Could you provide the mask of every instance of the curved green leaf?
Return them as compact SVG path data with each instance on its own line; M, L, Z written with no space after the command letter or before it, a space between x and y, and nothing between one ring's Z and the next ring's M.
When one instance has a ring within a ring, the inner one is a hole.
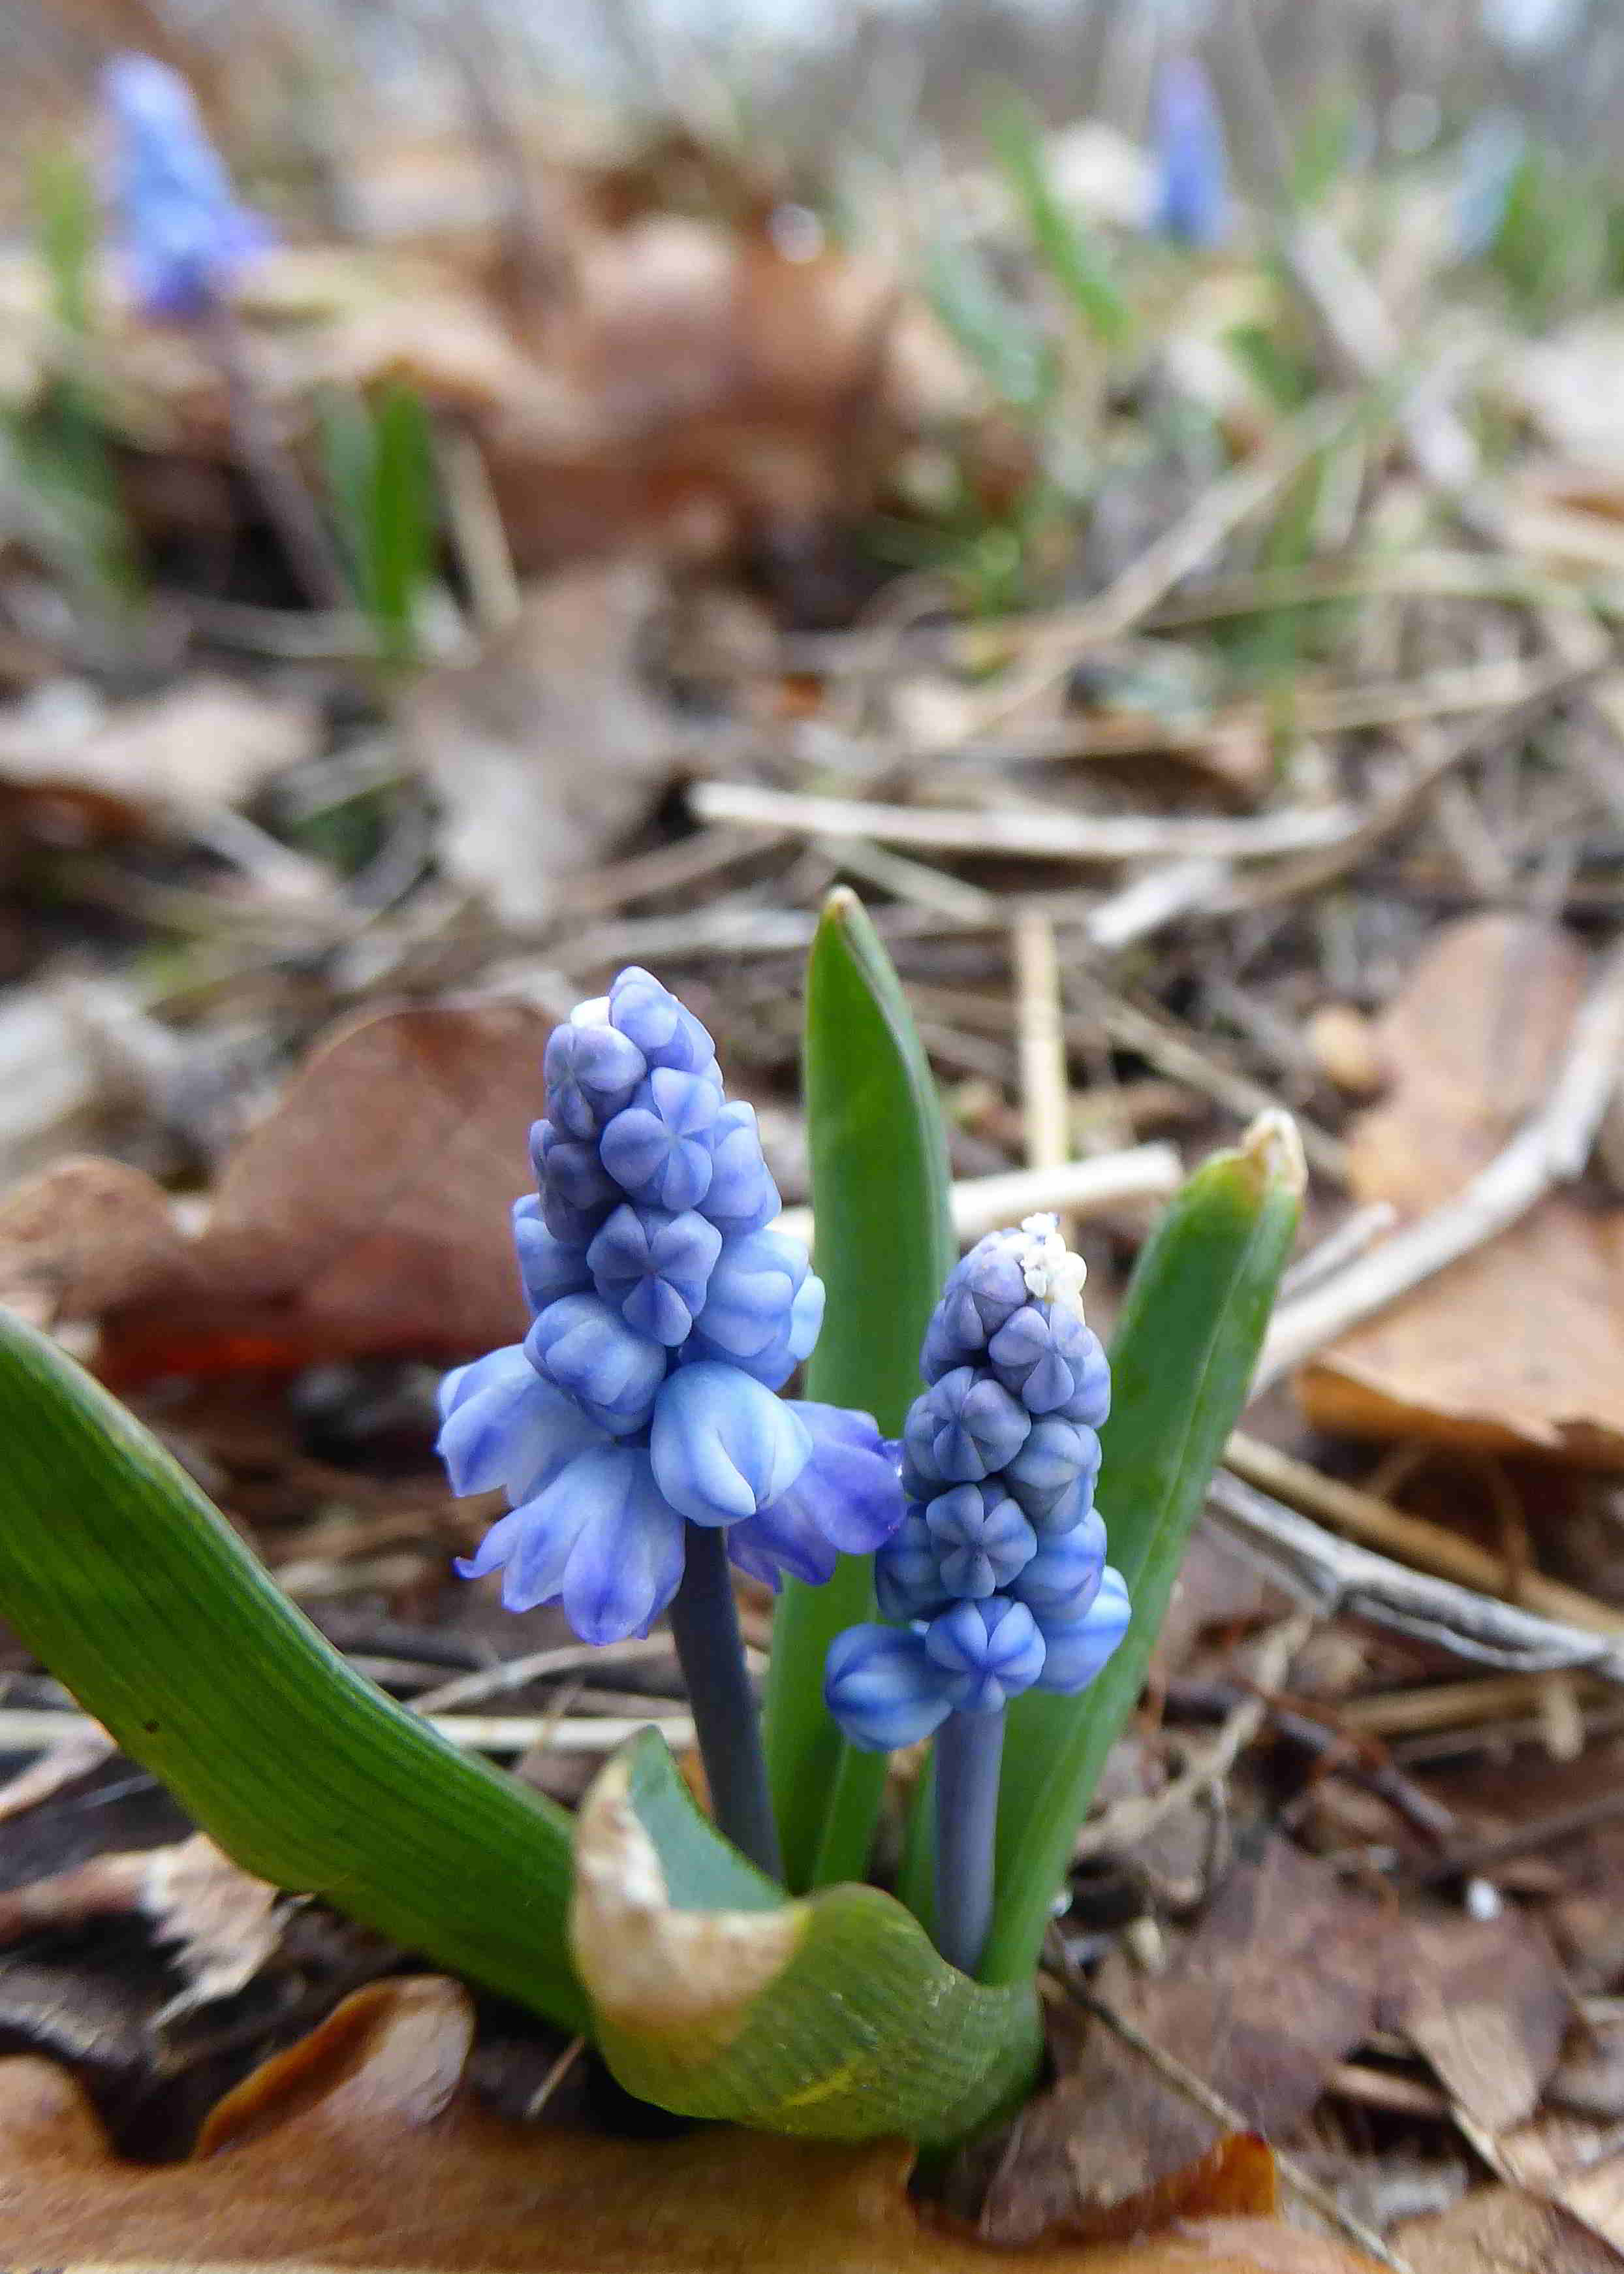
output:
M286 1888L315 1894L392 1938L578 2030L586 2019L564 1931L571 1870L569 1818L545 1800L463 1755L353 1671L274 1585L214 1507L146 1428L46 1337L0 1310L0 1615L131 1756L155 1773L218 1844L245 1868Z
M620 2083L641 2097L685 2115L738 2121L759 2129L851 2141L899 2134L927 2145L948 2145L1011 2105L1032 2082L1041 2035L1034 1981L994 1989L973 1982L944 1962L912 1915L879 1890L849 1884L793 1900L738 1856L694 1804L658 1732L635 1737L601 1773L577 1817L577 1880L570 1924L576 1963L592 2004L594 2038Z
M1124 1575L1133 1608L1128 1634L1090 1689L1073 1698L1029 1693L1011 1706L1000 1798L997 1891L994 1924L980 1971L989 1983L1028 1979L1104 1759L1136 1703L1191 1531L1203 1506L1209 1480L1247 1394L1282 1270L1296 1235L1304 1178L1300 1141L1284 1115L1265 1115L1237 1149L1215 1155L1189 1178L1141 1252L1112 1344L1112 1410L1103 1432L1099 1497L1113 1562Z
M808 965L804 1072L817 1269L827 1287L827 1326L808 1368L808 1397L873 1413L885 1434L895 1436L921 1384L917 1359L929 1317L958 1253L951 1224L946 1142L934 1084L898 977L879 937L853 893L839 889L829 897ZM832 1580L822 1589L786 1581L775 1616L764 1738L789 1886L795 1890L863 1877L885 1776L885 1758L846 1749L823 1704L823 1665L836 1633L872 1615L871 1565L867 1558L842 1558Z

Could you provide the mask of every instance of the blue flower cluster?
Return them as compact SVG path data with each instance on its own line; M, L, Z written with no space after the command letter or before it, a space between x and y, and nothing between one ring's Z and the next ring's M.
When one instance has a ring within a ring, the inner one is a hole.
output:
M109 132L109 189L119 227L123 258L135 298L149 316L189 320L201 317L245 261L272 242L267 222L237 204L225 165L208 139L190 89L177 72L151 56L131 53L114 57L102 74L103 108Z
M818 1337L824 1292L799 1243L768 1228L781 1209L748 1104L726 1101L708 1031L648 972L631 967L552 1034L544 1057L547 1114L530 1133L538 1192L516 1201L513 1230L532 1325L523 1344L500 1350L448 1376L442 1386L440 1449L458 1495L505 1488L511 1509L459 1570L470 1577L502 1569L504 1602L515 1612L559 1601L577 1633L596 1645L645 1631L675 1593L684 1569L684 1523L724 1528L733 1563L776 1588L783 1573L817 1585L831 1576L838 1553L869 1554L894 1532L903 1513L897 1472L869 1416L775 1395Z
M1153 105L1153 139L1156 164L1156 200L1154 225L1160 235L1194 248L1209 249L1221 244L1229 233L1230 215L1225 140L1221 114L1212 85L1199 62L1187 53L1171 56L1157 76Z
M1121 1576L1105 1564L1106 1529L1092 1502L1110 1387L1106 1356L1081 1315L1082 1261L1066 1250L1052 1216L985 1237L952 1272L927 1332L921 1366L928 1388L909 1411L902 1442L906 1519L875 1558L880 1611L896 1625L857 1625L836 1638L826 1666L828 1706L853 1743L868 1750L889 1750L929 1736L951 1712L996 1713L1027 1688L1072 1693L1094 1679L1125 1632L1129 1607Z

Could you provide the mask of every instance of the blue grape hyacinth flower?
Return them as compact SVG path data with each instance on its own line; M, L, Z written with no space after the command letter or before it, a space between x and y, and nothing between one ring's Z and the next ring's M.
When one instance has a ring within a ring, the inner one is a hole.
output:
M196 320L226 292L242 267L273 242L274 232L264 219L238 204L225 165L209 139L191 90L177 72L149 56L129 52L115 57L103 70L100 89L108 143L108 185L122 258L132 292L144 312L155 318Z
M1164 64L1156 79L1153 102L1152 137L1156 169L1156 190L1154 226L1158 234L1192 248L1208 250L1224 242L1230 226L1228 164L1222 117L1210 80L1199 62L1188 54L1176 54Z
M847 1630L830 1651L825 1700L850 1741L871 1751L919 1741L955 1713L994 1713L1026 1687L1074 1692L1094 1679L1126 1630L1128 1601L1120 1576L1106 1565L1106 1528L1092 1501L1101 1458L1098 1429L1109 1410L1109 1375L1104 1352L1081 1314L1082 1261L1066 1249L1053 1216L1033 1216L1019 1229L989 1234L954 1268L929 1322L921 1359L927 1387L908 1412L901 1442L905 1517L876 1554L876 1592L883 1620Z
M719 1535L734 1565L776 1588L785 1574L816 1585L831 1576L839 1554L869 1554L896 1530L905 1512L896 1457L868 1415L782 1398L777 1394L816 1342L823 1291L801 1245L768 1227L781 1208L749 1107L726 1100L710 1034L650 973L632 968L553 1031L545 1051L545 1115L530 1133L538 1190L515 1203L514 1234L521 1281L533 1321L525 1340L462 1367L442 1384L440 1448L455 1493L505 1490L510 1509L459 1570L470 1577L501 1570L504 1603L515 1612L558 1603L582 1638L597 1645L645 1632L676 1594L699 1530Z

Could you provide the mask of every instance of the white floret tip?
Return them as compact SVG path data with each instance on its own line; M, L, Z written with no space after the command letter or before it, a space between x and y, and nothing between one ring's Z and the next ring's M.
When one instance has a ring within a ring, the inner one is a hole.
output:
M1054 1214L1046 1212L1032 1215L1024 1220L1020 1229L1026 1238L1019 1254L1024 1283L1028 1292L1037 1300L1075 1314L1080 1319L1084 1314L1082 1291L1086 1276L1086 1261L1067 1247Z

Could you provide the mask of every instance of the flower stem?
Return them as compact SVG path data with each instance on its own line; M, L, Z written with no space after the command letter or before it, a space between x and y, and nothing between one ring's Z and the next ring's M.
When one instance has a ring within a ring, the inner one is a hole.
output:
M768 1875L782 1883L783 1864L768 1785L756 1704L747 1673L722 1526L687 1524L685 1573L669 1613L678 1658L684 1676L717 1825L740 1850Z
M226 299L215 297L205 318L207 337L224 386L233 439L309 602L318 611L341 612L351 606L354 598L335 550L294 454L282 434L275 414L256 380L242 323Z
M936 1741L936 1942L944 1956L964 1973L974 1976L986 1943L992 1918L997 1803L1005 1714L955 1713L944 1724Z

